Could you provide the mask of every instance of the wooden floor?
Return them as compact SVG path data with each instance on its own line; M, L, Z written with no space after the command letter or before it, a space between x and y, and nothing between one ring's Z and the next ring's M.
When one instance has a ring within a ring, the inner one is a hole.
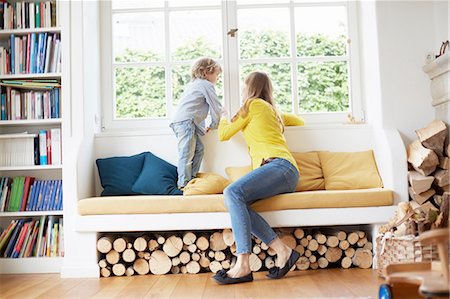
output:
M372 269L365 270L364 269L327 269L290 272L284 279L276 280L270 280L265 277L266 272L254 273L255 282L236 285L221 286L211 280L211 273L205 273L194 275L154 275L84 279L61 279L58 274L16 275L0 275L0 298L115 298L321 298L325 297L344 298L378 298L378 285L383 282Z

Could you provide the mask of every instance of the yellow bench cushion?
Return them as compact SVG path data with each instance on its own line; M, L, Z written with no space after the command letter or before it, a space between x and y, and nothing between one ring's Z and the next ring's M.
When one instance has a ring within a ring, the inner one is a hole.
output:
M80 215L136 214L192 213L213 212L226 212L222 194L212 194L210 195L176 196L144 196L95 197L83 199L78 201L78 211ZM257 212L296 209L321 208L341 208L360 207L387 206L393 204L393 191L382 188L375 188L373 189L343 190L325 190L298 192L278 195L273 197L258 201L252 205Z

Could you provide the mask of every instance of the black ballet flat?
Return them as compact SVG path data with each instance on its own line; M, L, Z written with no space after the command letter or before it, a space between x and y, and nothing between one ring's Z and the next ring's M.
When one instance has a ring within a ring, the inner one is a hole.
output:
M217 272L212 278L219 284L223 285L230 284L235 284L249 282L253 281L253 277L252 272L245 276L237 278L232 278L228 276L226 271L222 269Z
M297 251L293 250L292 250L291 254L286 264L283 268L275 267L269 269L269 273L266 276L272 279L279 279L285 276L289 271L295 264L299 258L301 256L300 255Z

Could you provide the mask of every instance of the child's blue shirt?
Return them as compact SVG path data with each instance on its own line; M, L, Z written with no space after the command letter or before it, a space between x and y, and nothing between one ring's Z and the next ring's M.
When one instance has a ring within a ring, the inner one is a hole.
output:
M196 79L188 84L182 96L176 112L172 120L172 124L186 120L193 120L194 123L199 131L200 135L204 135L206 130L205 125L205 121L209 111L211 116L211 123L209 126L210 129L217 129L222 109L222 106L216 94L214 84L205 79Z

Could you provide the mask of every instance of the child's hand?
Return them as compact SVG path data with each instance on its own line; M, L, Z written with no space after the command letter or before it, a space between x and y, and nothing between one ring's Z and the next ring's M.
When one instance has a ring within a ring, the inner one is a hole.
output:
M221 114L221 118L228 118L228 111L226 109L222 109Z

